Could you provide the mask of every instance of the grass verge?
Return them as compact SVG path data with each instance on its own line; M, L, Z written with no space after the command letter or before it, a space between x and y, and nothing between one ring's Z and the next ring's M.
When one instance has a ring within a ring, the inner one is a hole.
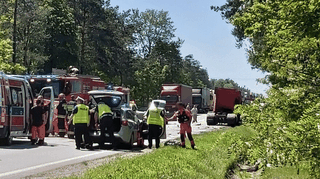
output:
M232 145L235 140L239 140L241 138L249 138L254 136L254 132L250 128L242 126L233 128L225 129L219 131L206 133L199 135L195 135L194 139L197 146L197 150L192 150L188 142L186 149L174 146L170 146L162 147L148 154L131 158L123 158L99 167L87 171L81 178L189 178L225 178L229 176L229 169L233 167L236 162L238 157L228 152L228 148ZM77 177L69 177L73 179Z
M299 168L299 171L297 167L293 166L284 166L282 167L276 167L266 168L262 174L261 179L271 179L269 178L276 179L303 179L310 178L310 176L307 168Z

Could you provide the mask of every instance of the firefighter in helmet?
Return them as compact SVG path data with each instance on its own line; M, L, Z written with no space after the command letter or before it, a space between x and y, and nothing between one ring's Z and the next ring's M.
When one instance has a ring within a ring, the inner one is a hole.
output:
M87 149L93 150L92 143L91 139L89 135L89 131L88 127L90 122L89 116L90 114L89 107L84 104L84 99L78 96L76 100L77 100L77 104L73 110L68 123L69 124L73 121L75 137L76 149L79 150L80 150L82 139L82 135L84 135L86 146Z
M112 144L113 149L116 149L116 143L114 135L113 118L113 113L111 109L108 105L103 102L99 102L98 106L96 108L96 114L98 115L98 119L100 123L100 132L101 130L100 136L100 140L99 144L100 148L104 148L104 146L106 135L105 137L106 131L109 136L110 140L110 141ZM107 132L106 130L107 127Z
M59 103L57 107L57 109L58 117L57 115L58 120L58 124L59 134L62 138L63 136L61 135L65 134L66 131L65 126L65 120L67 112L66 109L67 102L66 102L64 93L60 93L58 96Z

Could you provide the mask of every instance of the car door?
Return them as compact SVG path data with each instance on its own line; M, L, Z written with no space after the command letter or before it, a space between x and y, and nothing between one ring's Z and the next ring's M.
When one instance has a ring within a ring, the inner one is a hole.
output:
M12 103L12 104L10 107L10 131L23 131L26 124L25 119L25 93L24 88L21 84L21 86L12 86L7 90L10 90L10 96Z
M42 95L44 99L44 105L48 105L50 102L49 110L47 118L46 129L46 133L49 133L53 131L53 126L52 124L54 112L54 94L53 87L49 86L50 87L46 87L42 88L39 94L40 95Z

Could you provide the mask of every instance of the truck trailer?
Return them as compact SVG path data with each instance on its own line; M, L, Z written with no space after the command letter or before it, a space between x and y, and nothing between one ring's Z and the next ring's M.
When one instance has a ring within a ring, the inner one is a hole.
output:
M219 123L226 123L229 125L233 126L237 125L241 122L239 114L235 114L233 113L235 104L241 104L242 102L241 92L239 90L235 89L220 88L216 88L215 91L215 98L214 113L208 113L207 118L207 124L210 125L215 125Z
M177 109L176 104L177 102L181 102L186 105L188 104L192 104L192 87L190 86L185 85L181 84L163 84L161 90L160 96L161 100L165 100L166 102L165 111L166 109L166 116L172 116L175 110L176 111Z
M208 88L193 88L192 91L192 104L197 106L199 113L207 113L210 109L211 104L209 100L214 98L211 96L210 89Z

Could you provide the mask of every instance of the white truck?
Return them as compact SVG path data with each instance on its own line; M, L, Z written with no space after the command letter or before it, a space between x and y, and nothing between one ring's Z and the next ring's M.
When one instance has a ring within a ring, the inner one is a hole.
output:
M192 104L197 106L199 113L207 113L210 109L212 104L212 99L213 97L211 96L210 89L205 87L206 88L193 88L192 91Z

